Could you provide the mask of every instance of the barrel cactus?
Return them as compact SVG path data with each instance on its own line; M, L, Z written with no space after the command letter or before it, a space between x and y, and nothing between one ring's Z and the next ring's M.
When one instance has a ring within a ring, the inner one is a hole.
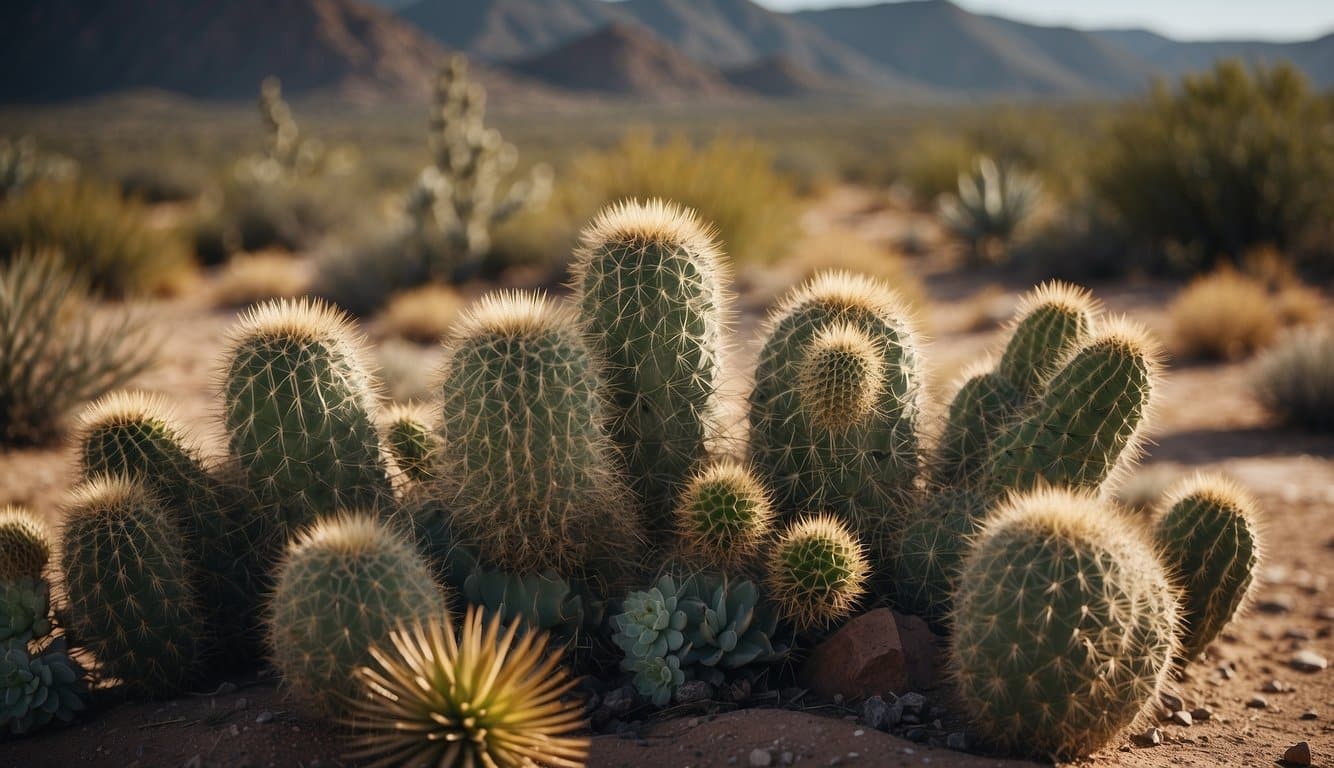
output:
M160 499L142 483L122 476L96 475L74 489L65 507L61 565L68 604L69 629L99 659L108 675L121 678L129 690L149 695L167 695L183 690L199 667L204 627L203 616L193 585L194 573L187 554L188 544L175 517L166 511Z
M438 615L445 609L444 596L431 578L429 570L411 545L385 524L366 513L346 513L320 519L291 542L276 575L269 608L268 645L273 663L301 701L315 711L337 714L356 691L353 670L371 661L370 648L387 636L397 624Z
M801 632L820 629L849 616L867 590L869 565L861 545L843 523L833 516L823 515L802 519L790 525L783 533L769 556L767 586L782 618Z
M1156 698L1177 648L1178 613L1175 591L1144 532L1090 495L1065 488L1014 495L991 511L961 569L954 608L950 665L960 702L980 736L1005 752L1069 760L1096 750L1137 717Z
M45 523L28 510L18 505L11 504L0 509L0 581L15 580L25 577L40 579L51 556L51 544L50 535Z
M537 295L514 293L487 296L457 324L448 340L442 375L441 470L443 502L453 511L453 524L463 538L475 543L486 564L522 574L549 568L570 576L595 569L598 563L635 557L641 535L637 512L618 473L614 450L604 427L607 421L598 370L574 313Z
M1181 654L1186 662L1196 657L1218 636L1243 606L1255 583L1254 575L1261 553L1257 505L1247 494L1225 477L1201 475L1185 481L1169 493L1153 532L1163 560L1182 595Z
M701 468L690 478L680 499L677 514L677 528L683 553L689 558L721 568L740 566L754 560L770 533L774 511L768 491L745 465L730 459L723 459Z
M656 199L645 203L630 201L608 207L583 231L573 264L573 288L590 347L606 362L605 379L611 416L611 435L649 513L645 524L650 533L671 531L671 511L693 467L717 433L717 397L723 353L724 301L718 245L693 212Z

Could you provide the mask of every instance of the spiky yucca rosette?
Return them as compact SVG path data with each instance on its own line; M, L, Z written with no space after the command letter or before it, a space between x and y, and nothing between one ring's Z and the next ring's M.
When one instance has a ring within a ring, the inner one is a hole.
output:
M518 632L520 622L513 622L503 631L499 614L484 622L483 611L469 605L459 636L447 612L439 620L402 625L390 635L389 642L372 648L375 667L359 667L356 672L364 694L350 703L352 715L345 721L358 732L350 758L369 761L367 766L401 766L405 768L517 768L524 765L575 768L585 765L590 741L570 734L583 727L582 707L560 700L575 684L560 665L560 653L549 653L546 632Z

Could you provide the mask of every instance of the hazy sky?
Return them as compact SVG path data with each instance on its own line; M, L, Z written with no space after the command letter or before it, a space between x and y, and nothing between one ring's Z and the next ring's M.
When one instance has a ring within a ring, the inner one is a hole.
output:
M1334 0L954 0L957 4L974 11L1004 16L1018 20L1051 25L1061 24L1078 27L1144 27L1182 39L1210 39L1233 38L1288 40L1313 38L1334 30ZM781 10L819 7L875 4L885 0L756 0L762 5Z

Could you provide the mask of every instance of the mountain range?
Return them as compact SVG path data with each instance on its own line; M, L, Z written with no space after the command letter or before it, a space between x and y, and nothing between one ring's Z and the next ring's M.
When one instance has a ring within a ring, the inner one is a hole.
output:
M1141 29L1094 30L1041 26L970 12L946 0L916 0L779 14L748 0L233 0L224 3L168 2L160 0L10 0L0 12L0 67L10 75L0 82L0 102L56 101L131 88L159 88L204 98L250 98L264 75L278 74L289 92L323 91L366 99L423 98L439 60L449 51L461 51L481 61L480 78L502 98L545 101L588 96L664 101L835 97L934 100L1108 97L1137 92L1156 76L1172 77L1208 68L1218 58L1237 57L1260 64L1289 59L1322 88L1334 87L1334 34L1296 43L1245 41L1183 42Z

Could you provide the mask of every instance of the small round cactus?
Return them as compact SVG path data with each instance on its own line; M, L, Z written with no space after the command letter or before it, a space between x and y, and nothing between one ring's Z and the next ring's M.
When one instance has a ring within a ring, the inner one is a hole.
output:
M431 418L424 407L409 404L392 406L385 415L385 444L398 470L409 482L418 483L430 481L436 477L434 462L438 457L439 441L431 425Z
M170 694L183 690L199 667L204 623L195 591L185 537L175 519L142 483L120 476L96 475L73 490L65 510L61 562L72 632L95 655L109 675L121 678L128 689L153 696Z
M767 585L782 617L800 631L820 629L849 616L867 590L868 562L856 538L841 521L828 514L800 519L790 525L780 538L769 559Z
M291 542L278 571L270 605L268 646L276 668L302 701L318 712L338 713L356 691L353 670L371 661L371 647L385 638L400 623L441 614L445 607L442 593L432 580L426 565L408 542L368 514L342 514L321 519Z
M721 460L698 470L688 483L679 503L677 525L684 553L700 561L725 567L743 564L754 559L770 532L774 512L767 490L745 465L732 460Z
M831 430L844 430L871 417L885 383L885 368L883 356L874 339L854 326L845 323L830 326L818 332L808 346L798 372L797 385L803 407L814 422Z
M0 581L15 581L25 576L35 579L40 579L51 555L50 533L45 523L28 510L18 505L6 505L0 512Z
M1186 661L1194 659L1218 636L1242 607L1255 584L1254 575L1261 553L1257 506L1250 496L1229 480L1219 476L1201 475L1187 480L1168 493L1164 509L1154 528L1154 537L1161 551L1161 557L1182 594L1181 657Z
M1007 752L1064 760L1088 755L1137 718L1155 697L1166 677L1177 646L1178 613L1176 595L1143 530L1088 494L1062 489L1014 495L991 510L961 568L955 600L950 665L960 702L982 739Z

